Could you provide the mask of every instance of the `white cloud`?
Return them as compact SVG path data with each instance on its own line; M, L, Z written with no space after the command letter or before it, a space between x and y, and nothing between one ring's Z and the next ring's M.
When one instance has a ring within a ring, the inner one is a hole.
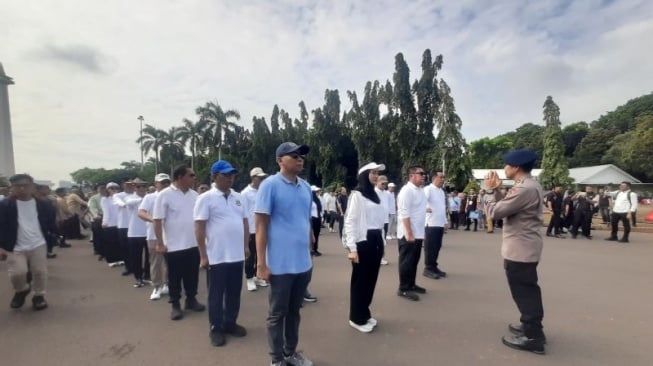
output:
M293 0L235 2L202 0L172 1L62 1L27 0L3 4L3 21L0 25L0 57L8 74L17 82L10 89L17 169L45 179L68 179L68 173L83 166L116 167L124 160L139 160L137 115L145 116L145 122L164 128L180 124L182 117L193 118L195 106L217 99L224 108L240 110L243 123L249 127L252 115L269 115L275 103L297 116L299 100L304 100L309 110L321 106L325 88L340 90L343 106L347 105L345 90L361 91L366 81L392 79L395 53L403 52L411 68L413 80L419 78L421 55L426 47L445 57L442 74L452 89L467 141L504 132L530 121L541 123L541 107L548 94L561 106L562 122L590 121L627 100L651 91L653 47L646 46L653 29L653 3L645 0L601 1L397 1L367 1L309 2Z

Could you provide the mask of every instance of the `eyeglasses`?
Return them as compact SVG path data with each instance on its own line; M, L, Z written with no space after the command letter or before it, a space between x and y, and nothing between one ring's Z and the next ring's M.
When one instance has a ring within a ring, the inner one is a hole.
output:
M291 159L297 160L301 158L302 160L306 160L306 156L305 155L301 155L296 153L292 153L284 155L293 158Z

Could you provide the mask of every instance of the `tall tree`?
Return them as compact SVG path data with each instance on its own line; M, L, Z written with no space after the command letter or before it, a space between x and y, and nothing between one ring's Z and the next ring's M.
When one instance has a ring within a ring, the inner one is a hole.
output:
M419 139L417 135L418 131L417 118L413 94L411 93L410 76L410 70L406 62L402 53L398 53L395 57L395 71L393 75L394 86L393 91L392 106L397 114L393 134L398 146L399 155L403 163L402 172L410 165L419 164L424 164L424 152L416 150L414 144Z
M207 102L204 106L196 107L196 113L201 121L204 120L208 121L210 128L208 129L209 133L207 140L210 144L211 151L218 150L218 158L221 158L221 151L223 140L223 134L228 130L234 130L236 123L240 118L239 112L235 110L223 110L217 101L215 102Z
M470 143L470 159L472 168L485 169L495 169L503 166L502 158L509 150L513 149L513 141L505 135L500 135L493 138L485 137Z
M183 124L177 131L178 136L181 140L182 144L187 145L191 154L191 167L195 168L195 159L198 153L202 151L205 144L205 138L211 123L207 119L202 119L196 122L191 121L185 118L182 120Z
M471 164L469 156L469 148L461 132L462 122L455 109L454 100L451 94L450 88L444 80L441 80L439 89L442 100L442 105L438 116L437 123L438 135L436 139L435 147L429 155L432 159L430 165L434 167L442 167L448 180L449 184L457 188L463 188L472 176L471 171Z
M143 134L137 139L137 143L141 144L144 154L147 155L150 151L154 152L155 156L155 173L158 173L159 169L160 157L160 150L163 145L164 141L162 136L165 132L147 123L143 129Z
M564 156L564 146L561 127L560 116L560 110L551 96L547 96L543 108L543 119L545 123L545 129L543 145L542 171L539 176L539 181L545 189L554 187L556 185L565 185L571 183L567 162Z
M185 158L184 150L184 146L182 142L182 138L180 136L180 127L171 127L168 131L162 130L160 136L162 141L161 146L161 161L165 166L170 168L169 172L171 175L174 166L183 162Z
M421 63L422 73L420 80L415 82L413 89L416 97L418 108L416 114L417 119L416 138L414 142L414 149L423 154L432 150L435 146L435 139L433 133L436 116L440 108L441 98L438 88L438 84L437 75L442 66L442 55L437 56L435 62L433 62L430 49L426 49L423 54ZM454 103L451 99L451 107ZM443 141L448 139L445 137Z

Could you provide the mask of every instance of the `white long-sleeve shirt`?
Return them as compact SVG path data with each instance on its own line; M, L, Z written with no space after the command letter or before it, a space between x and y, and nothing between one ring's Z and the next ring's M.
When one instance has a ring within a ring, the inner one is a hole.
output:
M387 215L383 206L383 200L378 204L366 198L359 192L355 190L351 192L344 218L343 237L343 242L351 252L356 252L357 248L356 243L367 240L367 230L382 230L384 225L384 219Z
M638 205L638 199L637 194L629 190L627 191L619 191L616 195L614 201L613 212L617 213L621 213L636 212Z
M112 197L114 203L118 209L118 228L128 228L130 220L130 213L127 208L126 201L127 197L132 195L123 191L115 194Z
M118 207L115 205L111 196L106 197L101 197L101 207L103 212L102 221L102 225L108 227L116 227L118 222Z
M427 200L427 208L432 211L426 215L427 216L426 225L432 227L444 227L448 224L446 204L447 197L444 190L432 184L431 184L424 188L424 193Z
M413 183L409 182L400 190L397 200L397 217L398 221L397 230L397 235L400 239L406 237L407 230L403 222L403 218L409 218L412 232L415 239L424 239L426 214L426 197L421 188L416 186Z

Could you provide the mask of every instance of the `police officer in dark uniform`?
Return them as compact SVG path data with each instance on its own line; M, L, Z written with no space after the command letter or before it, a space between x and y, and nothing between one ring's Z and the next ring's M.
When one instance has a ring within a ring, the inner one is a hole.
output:
M576 240L579 228L580 227L583 236L588 239L592 239L591 232L591 222L594 211L594 202L595 194L592 187L588 186L585 192L577 195L577 201L575 205L574 216L574 222L571 231L572 238Z
M542 253L543 239L540 230L542 222L543 202L542 188L530 174L537 158L536 153L527 148L510 152L504 156L506 178L514 180L515 184L504 196L498 189L502 183L496 172L492 171L486 177L484 184L487 194L492 195L487 202L486 211L490 218L504 220L503 237L501 252L504 259L504 267L512 296L521 314L520 324L507 326L513 335L501 338L504 344L512 348L543 354L546 341L542 326L543 310L541 290L538 284L537 267Z
M564 237L561 233L562 227L562 212L563 206L562 185L556 185L553 191L549 192L546 203L547 207L551 213L551 218L547 229L546 236L554 236L559 238Z

